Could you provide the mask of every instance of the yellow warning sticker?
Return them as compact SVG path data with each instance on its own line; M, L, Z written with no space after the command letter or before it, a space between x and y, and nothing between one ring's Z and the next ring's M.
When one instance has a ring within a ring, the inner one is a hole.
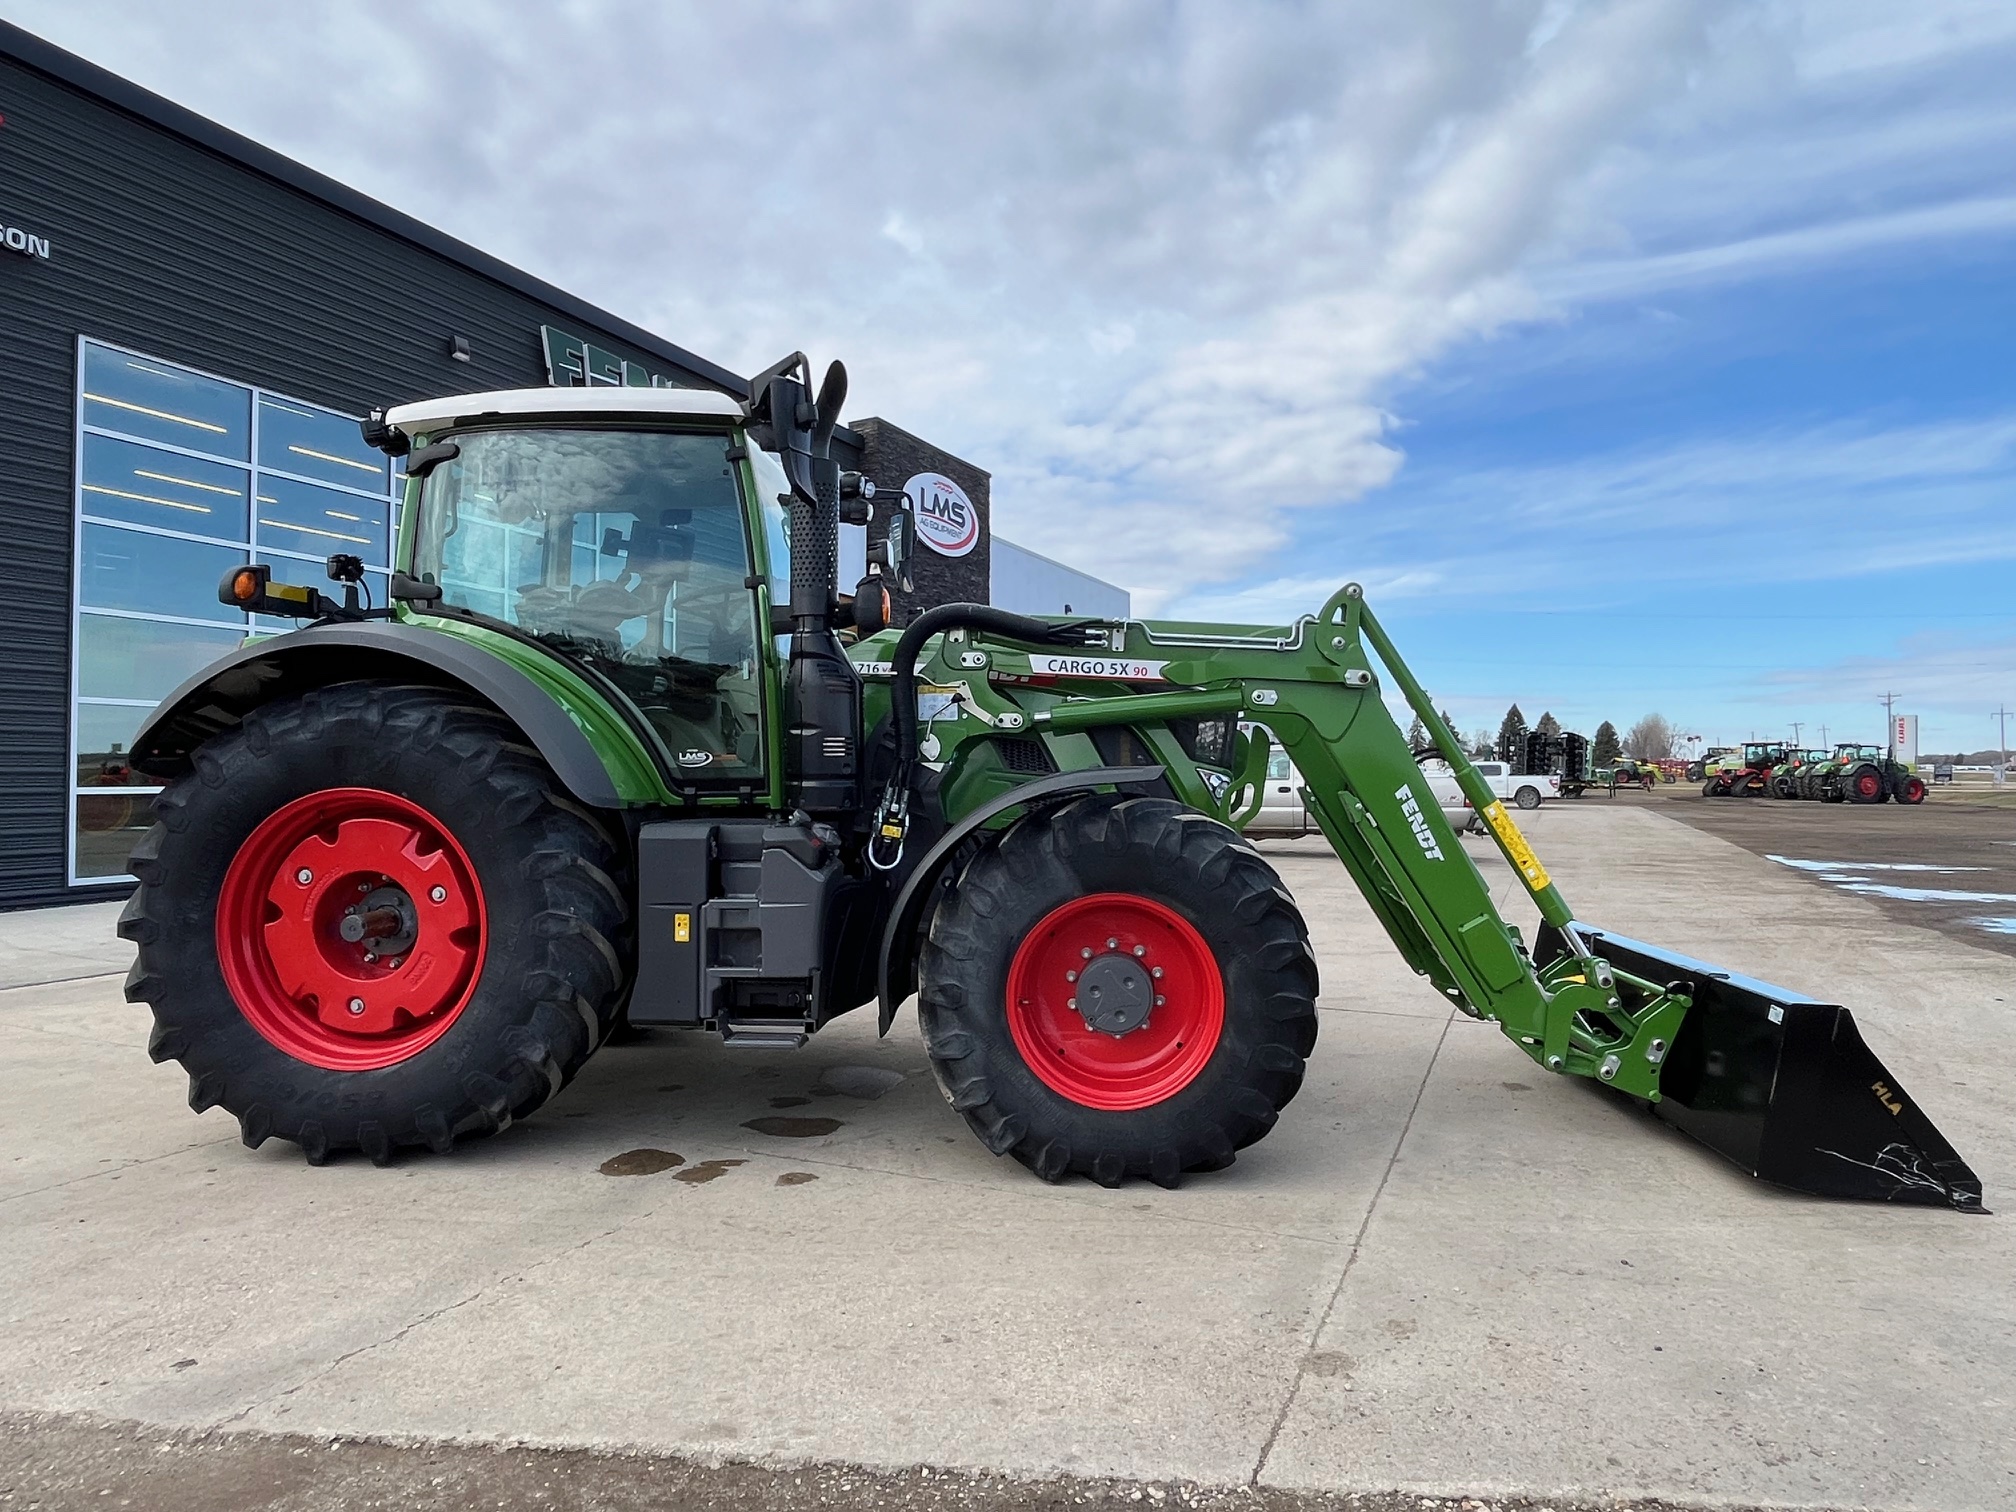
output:
M1531 890L1536 893L1550 886L1549 876L1524 836L1504 808L1502 802L1495 801L1483 810L1482 816L1494 832Z

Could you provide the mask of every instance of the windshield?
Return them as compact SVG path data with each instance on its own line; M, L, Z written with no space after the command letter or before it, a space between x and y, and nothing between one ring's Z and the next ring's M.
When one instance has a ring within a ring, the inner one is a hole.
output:
M749 545L727 436L628 430L539 429L470 431L454 437L461 454L431 472L422 491L414 572L443 587L445 602L501 619L604 674L637 704L689 776L746 777L762 769L761 678Z

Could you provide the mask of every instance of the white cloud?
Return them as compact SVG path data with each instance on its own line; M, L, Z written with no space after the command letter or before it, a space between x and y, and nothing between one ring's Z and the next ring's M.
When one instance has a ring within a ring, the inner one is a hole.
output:
M721 362L748 371L795 347L848 359L858 402L989 467L1003 533L1132 587L1143 608L1262 603L1248 579L1335 583L1289 551L1317 522L1377 545L1397 590L1430 592L1471 570L1351 504L1391 482L1405 462L1395 393L1466 345L1521 321L1569 318L1578 303L2008 233L2016 215L2004 173L2012 35L2006 5L1693 4L1691 0L1226 6L1202 3L679 5L613 0L551 4L400 0L277 13L263 0L0 0L21 23ZM1772 466L1764 445L1741 455L1598 460L1570 492L1600 518L1695 485L1743 491L1746 466ZM1933 435L1838 445L1832 480L1918 467L1958 513L1966 488Z

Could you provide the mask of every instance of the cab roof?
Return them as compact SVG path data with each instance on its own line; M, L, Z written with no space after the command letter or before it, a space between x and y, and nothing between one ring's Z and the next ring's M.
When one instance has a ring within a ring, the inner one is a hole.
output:
M745 405L725 393L699 389L600 386L594 387L540 387L448 396L392 407L385 415L386 425L412 436L465 421L523 416L543 418L562 416L639 418L645 416L712 420L745 418Z

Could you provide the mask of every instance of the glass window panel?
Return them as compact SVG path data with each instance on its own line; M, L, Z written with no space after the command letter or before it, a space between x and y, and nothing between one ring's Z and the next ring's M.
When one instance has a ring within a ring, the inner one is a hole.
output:
M461 452L429 475L420 501L414 567L443 585L448 601L491 612L600 671L634 700L692 776L742 777L762 768L762 671L747 539L736 472L725 456L727 437L648 432L541 429L469 431L457 437Z
M242 468L179 455L125 440L86 434L83 439L81 475L82 505L84 513L241 542L247 538L247 471Z
M361 556L368 563L383 565L388 562L388 498L356 495L263 474L258 484L257 519L261 546L319 556L340 552Z
M259 461L261 468L273 468L349 487L386 491L388 487L388 458L364 444L357 422L269 396L261 396L259 414Z
M158 779L131 772L127 763L133 737L151 710L140 706L80 704L76 706L77 754L76 786L87 788L158 784Z
M95 697L160 699L182 681L240 644L245 634L239 630L98 615L86 612L79 616L78 653L78 693Z
M195 374L172 365L87 343L84 350L80 410L85 423L226 458L248 460L251 394L248 389Z
M76 876L79 881L97 879L116 880L128 874L128 858L135 845L152 824L152 794L79 795L76 800Z
M87 522L83 527L78 574L80 603L84 606L233 622L240 617L217 601L217 588L224 575L247 561L244 549L183 540Z

